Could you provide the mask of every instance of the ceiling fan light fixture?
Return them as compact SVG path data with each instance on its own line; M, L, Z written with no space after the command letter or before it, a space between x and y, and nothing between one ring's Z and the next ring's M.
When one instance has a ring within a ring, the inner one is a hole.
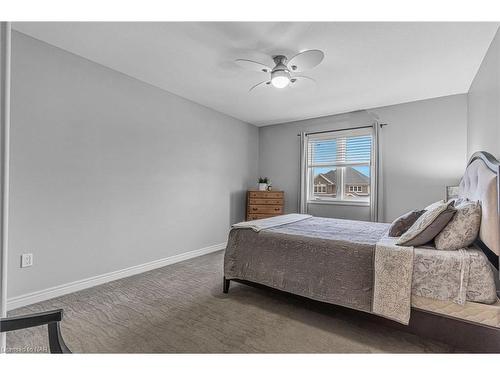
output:
M283 88L287 87L290 83L291 77L290 79L290 75L287 71L281 70L277 70L279 71L274 71L272 74L271 81L272 85L277 88Z
M270 73L270 78L256 84L249 89L250 92L259 87L267 86L282 89L291 86L296 86L296 82L311 82L316 83L312 78L305 76L291 76L290 72L296 73L311 69L320 64L324 57L324 53L320 50L307 50L297 54L289 61L285 55L278 55L272 56L275 65L274 68L255 61L244 59L236 59L235 62L245 68L255 71L266 73Z

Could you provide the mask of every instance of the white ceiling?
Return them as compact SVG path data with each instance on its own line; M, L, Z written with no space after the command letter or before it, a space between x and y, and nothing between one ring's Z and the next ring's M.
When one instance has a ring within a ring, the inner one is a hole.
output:
M124 23L103 22L37 23L14 23L14 29L186 98L255 125L265 125L448 95L467 92L478 68L498 27L497 23L315 23L304 22L282 23L204 23L200 22ZM306 86L278 90L268 87L248 93L249 87L269 77L266 73L247 71L234 64L234 58L245 58L271 64L269 55L284 54L290 57L306 49L322 49L326 55L323 63L306 74L318 81L317 87Z

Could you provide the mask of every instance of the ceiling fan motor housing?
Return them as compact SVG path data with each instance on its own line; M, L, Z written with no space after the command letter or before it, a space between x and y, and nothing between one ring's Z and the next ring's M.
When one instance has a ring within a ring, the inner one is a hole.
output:
M283 55L276 55L278 56L274 56L273 59L276 65L275 66L272 71L273 72L281 70L281 71L285 71L289 72L289 70L287 66L286 67L287 57Z

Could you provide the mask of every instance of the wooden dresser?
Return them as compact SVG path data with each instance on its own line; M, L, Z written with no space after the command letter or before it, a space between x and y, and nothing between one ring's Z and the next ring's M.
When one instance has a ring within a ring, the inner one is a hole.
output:
M266 218L281 215L283 214L284 204L284 191L269 191L249 190L247 193L247 212L246 221Z

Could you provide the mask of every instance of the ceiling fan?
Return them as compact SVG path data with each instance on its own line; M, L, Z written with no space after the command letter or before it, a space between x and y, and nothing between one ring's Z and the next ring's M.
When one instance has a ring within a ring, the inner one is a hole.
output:
M313 68L320 64L324 57L324 53L320 50L315 49L313 50L306 50L296 55L289 60L283 55L272 56L275 66L272 68L266 65L255 61L244 59L238 59L234 61L244 68L255 71L270 73L270 78L253 86L249 90L249 91L262 86L272 86L281 89L302 81L311 81L316 82L312 78L305 76L300 76L293 75L290 73L301 72Z

